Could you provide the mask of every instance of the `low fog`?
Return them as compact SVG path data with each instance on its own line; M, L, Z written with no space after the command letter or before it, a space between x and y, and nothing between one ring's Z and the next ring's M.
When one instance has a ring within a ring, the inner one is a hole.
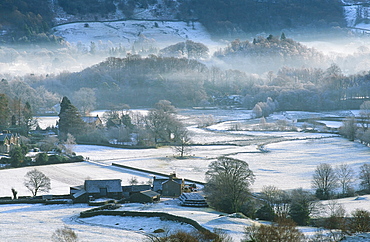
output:
M27 75L49 75L53 74L57 75L64 72L79 72L86 68L99 63L112 56L122 58L127 56L127 54L137 54L143 57L150 55L161 55L160 50L166 47L186 40L181 38L167 41L163 43L151 38L151 42L142 42L133 40L129 42L116 42L99 40L89 40L73 42L65 41L62 45L58 46L41 44L19 45L16 46L8 45L0 47L0 72L3 78L10 79L16 76L21 77ZM311 36L309 40L298 36L296 37L287 35L287 37L314 51L315 55L302 56L302 61L282 59L267 53L258 56L258 58L252 58L244 54L240 56L236 55L219 58L216 53L230 45L234 40L222 40L214 41L210 39L198 39L193 41L204 44L209 50L207 58L197 59L208 66L215 66L225 70L230 69L235 69L252 74L264 75L270 71L277 71L284 66L285 67L305 68L312 67L325 69L334 63L340 67L344 74L354 74L368 70L370 65L370 50L368 47L370 43L370 37L366 35L353 34L353 36L329 39L315 38ZM249 36L241 36L238 40L253 42L253 40L261 36L267 38L269 34L260 34L253 37ZM188 57L185 55L179 54L174 57ZM274 36L278 38L281 36Z
M19 98L30 103L36 112L53 111L63 96L68 96L80 110L86 110L86 102L90 103L88 109L106 109L114 105L127 104L138 107L147 107L163 99L170 100L176 106L183 107L217 105L234 105L224 101L223 97L229 95L238 95L243 98L237 104L250 109L258 102L266 102L267 98L280 101L280 109L310 111L328 108L340 108L335 102L348 98L366 96L362 80L370 65L369 35L348 31L314 35L313 33L297 34L288 31L272 34L261 33L221 38L214 41L200 24L156 22L152 21L127 23L122 21L97 25L80 23L61 25L55 29L56 34L64 35L65 39L61 44L8 45L0 47L0 88L9 90L7 95L14 99ZM286 97L305 100L294 107L287 105ZM120 29L116 25L123 25L127 27ZM82 101L81 96L90 97Z

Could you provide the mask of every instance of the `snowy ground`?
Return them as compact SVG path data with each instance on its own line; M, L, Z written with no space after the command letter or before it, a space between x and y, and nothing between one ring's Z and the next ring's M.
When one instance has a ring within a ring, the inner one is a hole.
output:
M0 231L1 241L8 242L22 242L26 241L35 242L50 242L52 235L55 230L66 226L74 230L80 239L80 241L98 242L107 241L121 241L124 237L124 241L133 242L141 241L146 237L139 230L135 231L125 229L118 226L114 228L105 225L101 222L97 225L89 224L87 220L86 223L79 221L77 217L80 212L92 208L85 205L47 205L35 204L31 205L25 204L20 204L16 205L0 205Z
M89 22L87 27L83 22L60 25L54 28L56 35L64 37L66 41L75 45L79 43L86 46L90 46L91 42L95 42L101 47L107 46L110 47L117 47L119 44L128 49L129 51L134 43L149 47L163 48L169 45L189 40L205 44L211 49L221 45L213 41L203 25L198 22L194 22L194 25L184 22L168 21L146 21L128 20L126 21L98 22Z
M82 185L85 179L121 179L123 184L128 184L129 178L136 177L140 183L145 183L152 178L152 174L132 171L111 166L112 162L164 173L176 172L178 176L201 181L205 180L204 174L209 164L219 156L226 155L247 161L256 176L256 180L251 189L256 192L266 185L274 185L281 189L290 189L299 188L310 189L312 174L317 165L321 163L328 163L334 166L344 163L348 164L357 172L360 165L368 161L370 156L370 149L358 143L328 134L318 133L286 132L229 131L230 122L250 122L250 112L243 110L238 111L234 110L216 112L212 110L181 111L183 120L194 120L199 116L213 114L215 119L221 122L206 130L197 128L193 125L189 128L194 142L203 145L193 147L191 158L180 160L173 158L174 152L170 147L143 150L131 149L120 149L107 147L79 145L74 148L76 153L90 158L90 162L42 166L36 167L51 178L52 194L69 194L69 186ZM150 225L158 222L143 224L128 218L106 217L98 217L87 219L76 219L76 215L87 207L80 205L0 205L1 220L0 225L0 234L8 241L22 241L26 232L31 241L48 241L53 231L65 224L75 230L84 241L110 241L123 235L129 241L139 241L144 238L143 233L156 229ZM166 211L177 215L190 217L209 229L218 228L224 229L237 241L241 238L244 227L253 221L226 217L208 208L188 208L178 207L174 201L166 201L155 205L129 204L120 209L129 210ZM0 196L11 196L11 187L15 188L20 196L32 195L23 185L24 176L31 167L0 170ZM358 198L349 198L338 200L349 213L357 208L370 209L370 196L362 196ZM276 114L271 120L285 118L292 120L302 117L311 117L312 113L289 112L285 114ZM315 233L313 228L299 228L307 234ZM265 153L257 149L258 145L264 145ZM180 227L165 224L158 227ZM20 226L26 230L19 230ZM325 114L314 114L318 116Z

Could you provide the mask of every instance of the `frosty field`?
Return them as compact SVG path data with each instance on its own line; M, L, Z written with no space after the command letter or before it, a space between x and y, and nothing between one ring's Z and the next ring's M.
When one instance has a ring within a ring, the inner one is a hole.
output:
M77 163L42 166L36 167L51 179L51 194L68 194L70 186L81 185L85 179L121 179L123 185L129 185L129 178L136 177L140 183L147 183L153 176L150 172L144 173L110 166L112 162L143 169L168 174L175 171L179 178L186 178L204 182L208 164L223 155L247 161L256 178L251 191L258 192L266 185L274 185L281 189L292 189L296 188L311 189L311 179L316 166L321 163L328 163L334 166L344 163L348 164L357 172L362 164L369 161L370 148L355 142L351 142L332 133L316 133L230 130L235 122L250 126L250 110L233 110L216 112L215 110L187 110L180 113L183 120L188 123L193 143L190 157L186 159L174 159L174 151L169 147L154 149L124 149L85 145L76 145L74 152L85 157L89 157L89 161ZM82 205L0 205L1 222L0 227L0 235L8 241L22 241L27 230L29 241L48 241L53 231L65 225L74 229L83 241L110 241L124 237L126 241L141 241L144 237L143 233L153 230L150 224L158 223L154 221L146 226L143 221L141 227L135 219L111 217L96 217L88 219L77 219L78 213L88 208ZM121 209L132 210L163 211L193 218L207 228L226 228L228 234L238 241L241 237L244 226L251 224L252 220L243 220L226 217L219 217L219 213L209 208L190 210L177 206L175 200L169 200L156 205L142 205L136 204L126 205ZM16 188L19 196L32 195L23 184L24 175L34 167L26 167L14 169L0 170L0 196L11 196L11 187ZM338 200L349 212L357 208L370 208L369 196ZM197 128L194 121L203 115L213 114L218 123L205 129ZM299 117L314 115L309 113L274 114L269 121L290 117L290 120ZM314 229L301 228L308 234ZM163 227L177 227L171 223ZM20 226L25 230L19 230ZM329 123L334 126L338 124Z

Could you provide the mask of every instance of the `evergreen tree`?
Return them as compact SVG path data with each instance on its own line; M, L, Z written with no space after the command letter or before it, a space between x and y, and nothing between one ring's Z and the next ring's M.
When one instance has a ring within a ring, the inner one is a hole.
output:
M281 39L281 41L286 40L286 37L284 31L281 35L280 41Z
M82 119L80 114L75 106L71 104L70 100L66 97L63 97L62 101L60 105L61 109L59 115L59 123L58 121L59 129L59 134L62 140L66 138L68 133L73 134L71 135L77 136L82 133L82 132L84 128L85 124Z
M24 106L22 111L23 117L23 122L22 127L24 135L28 136L28 134L32 126L36 124L36 120L33 118L33 114L31 106L29 102L26 102Z
M4 94L0 94L0 126L1 130L5 128L9 125L10 116L10 112L8 100L7 96Z

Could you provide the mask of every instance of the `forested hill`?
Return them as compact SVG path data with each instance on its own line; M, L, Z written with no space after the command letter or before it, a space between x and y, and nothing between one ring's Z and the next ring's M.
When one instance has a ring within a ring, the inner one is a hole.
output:
M224 70L214 67L208 67L196 60L182 59L170 57L158 57L154 55L145 58L135 55L124 58L109 58L105 61L77 73L65 73L37 81L33 78L31 86L37 90L41 88L52 93L57 93L61 96L68 95L73 100L77 100L82 96L96 99L96 108L105 108L120 104L127 104L133 107L149 107L160 100L168 100L178 107L207 106L223 106L236 105L229 100L230 95L239 95L241 102L237 105L250 109L258 102L264 102L270 98L276 102L278 110L303 110L310 111L358 108L364 98L369 97L369 77L368 73L360 75L344 76L338 66L334 65L326 69L314 68L281 68L276 74L271 71L265 79L236 70Z
M304 27L320 29L335 26L339 26L344 27L346 23L343 14L342 3L338 0L257 0L198 0L183 0L180 8L181 17L185 19L196 18L205 25L208 30L214 34L223 35L230 32L241 30L245 32L280 30L286 28L300 28Z
M156 19L161 20L198 21L202 23L213 36L221 36L246 32L272 31L290 28L308 28L312 30L326 29L336 27L346 27L346 22L343 13L343 3L338 0L258 0L26 0L8 0L0 2L0 36L3 40L22 41L47 40L44 34L50 39L50 27L62 22L75 21L87 21L125 19Z

